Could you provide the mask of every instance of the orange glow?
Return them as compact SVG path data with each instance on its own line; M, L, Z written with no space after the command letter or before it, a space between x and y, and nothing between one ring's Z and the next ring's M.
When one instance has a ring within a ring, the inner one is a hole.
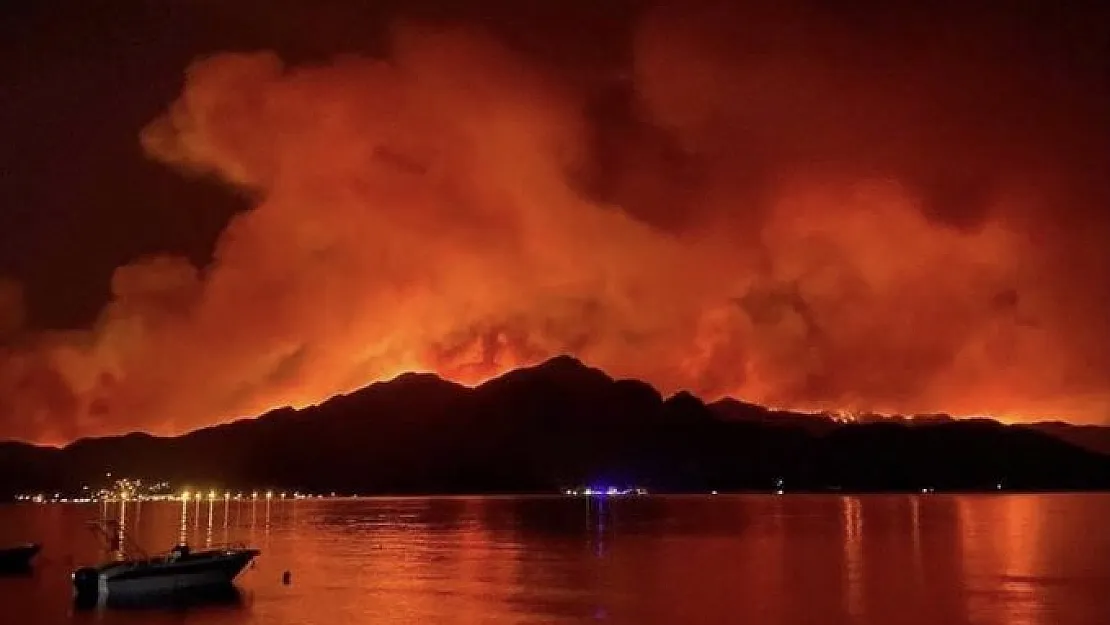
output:
M636 111L705 169L696 187L675 182L667 197L684 224L666 228L642 206L670 169L630 170L627 190L603 198L583 187L580 172L594 168L586 87L569 83L478 32L398 27L388 59L346 57L327 64L288 66L273 53L215 55L190 65L181 96L141 133L142 146L152 158L185 171L216 177L256 199L254 207L230 220L207 267L170 254L136 260L115 270L111 300L93 329L37 335L0 354L0 400L21 419L7 435L49 443L137 429L168 435L285 406L303 407L409 371L429 371L471 386L515 367L567 352L616 376L645 379L666 393L686 388L710 400L726 395L787 408L851 412L989 414L1014 422L1048 418L1100 423L1110 414L1102 324L1083 288L1089 276L1058 271L1070 243L1036 220L1069 198L998 153L967 164L974 134L951 146L932 136L931 119L899 91L824 78L822 62L787 53L775 62L730 55L709 22L650 14L639 27L631 49ZM921 160L941 169L999 168L966 221L945 220L915 177ZM737 181L755 159L775 171L757 195ZM915 66L913 76L931 86L929 68ZM938 72L938 90L959 77ZM768 152L738 156L758 143Z

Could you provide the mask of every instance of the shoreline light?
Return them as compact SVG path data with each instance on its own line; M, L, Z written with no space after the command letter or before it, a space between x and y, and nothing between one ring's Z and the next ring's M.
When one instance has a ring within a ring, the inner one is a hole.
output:
M121 477L104 486L86 483L70 491L23 492L10 495L10 501L34 503L68 503L99 502L133 503L171 501L181 503L200 503L206 500L211 504L221 499L228 504L249 497L253 502L263 497L268 501L296 501L307 499L335 498L340 495L333 491L329 494L275 489L242 491L224 490L213 488L206 489L186 486L179 489L164 481L125 478ZM622 488L614 492L625 492ZM607 491L597 491L598 495ZM566 494L573 494L569 489Z

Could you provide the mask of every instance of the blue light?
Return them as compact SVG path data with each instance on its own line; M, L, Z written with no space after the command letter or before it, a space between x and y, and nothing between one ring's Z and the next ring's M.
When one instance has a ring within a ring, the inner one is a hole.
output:
M633 488L629 488L607 485L602 484L584 487L577 489L565 489L564 494L571 496L603 497L614 496L637 495L647 495L647 490L639 487Z

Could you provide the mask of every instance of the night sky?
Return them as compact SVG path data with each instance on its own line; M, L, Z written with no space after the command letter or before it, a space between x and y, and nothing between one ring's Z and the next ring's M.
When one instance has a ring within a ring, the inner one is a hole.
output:
M0 436L49 442L131 429L176 432L285 404L304 405L414 367L470 383L556 353L571 352L612 372L711 397L730 394L785 407L992 414L1011 421L1058 416L1080 422L1110 423L1110 216L1110 11L1093 3L841 2L747 3L537 2L137 1L16 2L0 12L0 430ZM204 58L208 69L186 84L186 71Z
M326 60L340 53L382 54L387 26L399 15L429 19L483 23L536 53L572 62L597 58L610 64L619 53L620 37L644 2L569 3L492 1L478 2L381 1L371 2L249 0L230 3L216 0L49 2L14 0L0 16L0 123L5 142L0 154L0 274L23 283L32 327L66 328L90 324L108 299L111 272L136 257L167 251L183 254L201 265L209 260L215 241L231 214L250 205L213 180L184 176L145 157L137 139L140 130L180 93L185 67L196 58L225 51L275 50L286 60Z

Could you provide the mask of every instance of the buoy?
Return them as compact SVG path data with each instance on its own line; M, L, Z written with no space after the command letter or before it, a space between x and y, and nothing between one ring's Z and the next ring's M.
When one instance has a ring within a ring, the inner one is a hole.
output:
M290 585L291 583L291 572L289 571L285 571L282 576L282 581L284 585Z

